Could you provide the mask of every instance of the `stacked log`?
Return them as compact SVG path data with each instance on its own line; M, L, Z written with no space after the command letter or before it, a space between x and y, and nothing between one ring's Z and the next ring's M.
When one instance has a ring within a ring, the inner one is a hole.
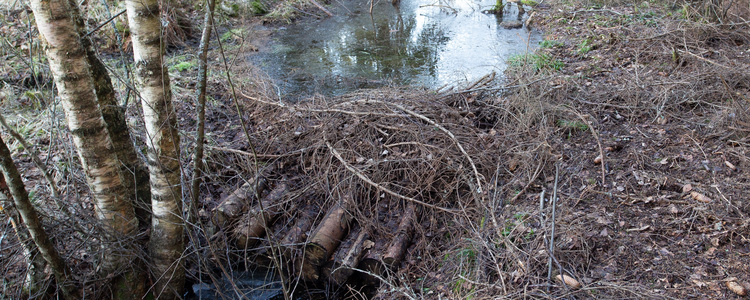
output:
M299 214L297 220L293 226L285 235L282 239L279 244L282 250L281 251L283 258L288 261L291 261L294 257L295 250L308 238L307 233L314 221L314 215L310 209L303 208Z
M414 203L409 203L406 208L399 223L396 236L393 239L390 245L383 256L383 261L388 268L392 269L396 269L402 260L411 241L415 223L417 219L416 206Z
M366 250L372 247L373 242L369 240L369 230L366 228L358 227L353 230L335 253L332 259L328 261L321 272L324 277L328 278L330 283L339 286L344 285L348 279L354 272Z
M386 268L381 258L384 250L382 246L386 243L375 242L375 246L368 250L358 267L361 271L360 278L361 276L361 284L365 286L378 286L381 282L380 278L386 275Z
M302 264L300 246L304 244L308 237L308 232L315 220L316 214L311 207L304 207L298 210L297 219L294 224L284 236L279 243L280 253L282 265L281 275L288 280L295 281L299 279L301 266Z
M223 229L228 227L247 211L247 210L251 202L267 188L267 180L262 177L254 177L248 181L222 201L213 211L213 221L216 226Z
M248 211L232 231L232 235L235 241L235 244L238 249L247 249L254 246L266 233L266 228L272 224L274 220L282 210L282 200L284 196L288 191L288 184L281 182L253 208Z
M387 271L395 271L404 257L412 238L413 233L417 218L416 204L409 203L402 215L397 228L396 234L391 240L388 247L383 250L383 246L377 247L382 243L378 243L375 248L369 250L358 266L362 271L362 283L365 285L380 285L380 279L387 275Z
M306 244L304 251L302 265L302 279L309 282L320 280L320 269L328 260L338 247L342 239L345 235L349 227L349 223L352 218L346 209L351 205L352 201L351 195L347 195L338 203L329 209L326 215L312 234L309 243Z

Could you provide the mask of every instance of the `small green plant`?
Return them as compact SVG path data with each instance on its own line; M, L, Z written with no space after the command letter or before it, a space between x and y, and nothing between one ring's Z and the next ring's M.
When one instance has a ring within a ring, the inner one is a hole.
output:
M595 46L591 39L584 39L579 45L577 52L581 55L583 55L595 49Z
M543 53L539 53L535 54L523 54L510 57L508 61L509 66L519 68L517 67L532 66L535 71L548 70L553 70L557 71L561 70L564 65L561 61L552 58L549 54Z
M268 13L268 10L266 6L261 2L256 0L257 1L254 1L250 2L250 12L256 15L264 15Z
M526 241L530 241L534 238L535 234L535 231L532 227L529 232L524 236L524 238Z
M230 40L231 39L233 40L243 36L245 32L241 29L237 28L236 29L232 29L228 31L221 35L220 39L222 42L226 42Z
M579 121L573 121L561 119L557 121L557 125L562 128L567 130L574 131L583 131L588 130L589 126Z
M552 48L556 47L564 45L563 44L563 43L558 41L552 40L548 40L546 39L542 41L539 44L541 48Z
M195 66L196 65L192 62L181 62L171 67L174 70L176 70L180 72L184 72L184 71L193 69Z

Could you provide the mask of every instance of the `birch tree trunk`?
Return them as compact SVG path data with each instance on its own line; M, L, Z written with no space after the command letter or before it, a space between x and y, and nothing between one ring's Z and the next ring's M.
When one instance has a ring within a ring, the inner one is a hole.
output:
M183 235L184 227L182 216L181 201L182 195L180 177L179 142L174 108L172 104L169 77L163 61L164 45L161 34L161 25L159 17L159 8L157 0L128 0L126 4L129 26L132 39L135 64L135 76L138 81L149 148L148 157L148 164L150 175L152 199L152 230L149 245L150 256L152 261L155 284L154 291L156 297L160 299L179 299L183 295L185 276L185 270L181 258L184 247Z
M27 261L26 280L24 287L24 291L27 295L29 299L43 299L49 296L44 289L45 283L45 267L48 265L39 252L39 251L32 239L27 227L24 225L20 215L11 200L7 198L3 191L0 195L0 206L4 207L3 211L9 218L21 246L23 254Z
M119 105L111 79L104 64L97 55L90 37L86 36L87 30L78 4L73 0L68 0L71 8L71 13L81 40L81 44L86 52L86 58L89 64L98 102L112 142L114 151L120 161L120 170L123 175L124 185L132 192L125 195L133 200L137 218L142 229L146 228L150 222L150 198L149 175L148 170L136 152L127 124L125 109Z
M18 171L13 162L9 150L1 137L0 139L0 168L5 178L9 189L14 201L15 207L38 251L44 259L51 267L60 290L61 290L64 299L74 299L79 298L76 291L75 284L71 279L71 272L66 264L53 245L42 225L37 213L29 198L23 182ZM15 223L16 227L24 225Z
M119 295L129 295L135 298L141 298L140 289L137 280L141 271L130 267L130 257L136 250L135 243L120 243L120 238L132 238L136 236L138 223L132 203L127 196L130 192L123 183L118 157L114 152L111 139L98 104L90 69L75 21L71 19L71 8L68 0L31 0L31 5L41 37L46 40L48 45L46 52L66 117L88 184L93 194L97 216L107 231L101 238L103 245L102 277L121 278L133 283L114 286L115 298Z

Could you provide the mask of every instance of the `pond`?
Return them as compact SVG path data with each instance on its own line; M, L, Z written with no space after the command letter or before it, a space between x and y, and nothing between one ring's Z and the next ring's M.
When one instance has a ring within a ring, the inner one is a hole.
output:
M436 88L447 85L458 85L478 79L492 71L502 75L509 57L534 51L541 39L541 33L533 30L522 29L505 29L501 22L522 21L528 16L518 13L517 4L507 5L503 15L488 14L483 12L492 8L496 0L404 0L398 5L393 5L388 1L375 1L370 15L370 2L361 0L335 0L329 6L335 16L320 20L304 21L276 30L269 50L250 55L251 60L274 79L282 96L288 99L310 94L339 95L356 89L389 85L412 85Z

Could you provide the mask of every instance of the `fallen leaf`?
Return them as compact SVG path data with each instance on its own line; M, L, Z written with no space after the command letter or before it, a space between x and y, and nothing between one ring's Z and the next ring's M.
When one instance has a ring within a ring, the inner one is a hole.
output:
M697 286L700 288L701 287L705 287L709 285L706 282L693 279L692 282Z
M744 296L747 295L747 290L741 285L735 281L728 281L724 284L726 284L727 288L736 294L740 296Z
M711 203L712 201L712 199L700 193L693 191L689 193L693 199L700 202L707 203Z
M724 161L725 165L734 171L736 170L736 168L733 164L728 161Z
M682 187L682 189L683 193L687 193L691 191L692 191L692 186L691 184L687 184Z
M577 280L569 276L565 275L556 275L556 279L557 279L562 282L571 287L576 289L580 287L581 285Z
M375 244L374 242L370 240L366 240L363 245L363 246L364 249L368 249L372 248Z

